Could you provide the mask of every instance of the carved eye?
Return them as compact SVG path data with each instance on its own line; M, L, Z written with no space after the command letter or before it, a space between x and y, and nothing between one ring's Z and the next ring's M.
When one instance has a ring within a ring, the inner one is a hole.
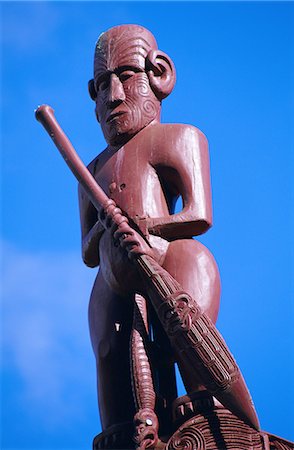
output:
M135 74L135 72L131 70L127 70L123 71L119 76L121 82L125 81L131 77Z
M100 83L99 81L97 88L99 89L96 89L102 91L106 89L107 89L108 85L109 85L109 81L108 79L104 79L103 81L102 79Z
M110 80L110 76L108 74L104 74L104 75L99 77L96 81L96 88L97 94L99 91L103 91L107 89L109 85Z

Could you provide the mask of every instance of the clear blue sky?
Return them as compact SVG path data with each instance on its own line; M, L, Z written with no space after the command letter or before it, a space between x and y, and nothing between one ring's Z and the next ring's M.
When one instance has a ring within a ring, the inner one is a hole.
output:
M201 239L213 253L219 265L222 281L222 301L218 327L227 341L243 372L257 409L263 429L293 440L293 286L291 280L293 265L293 185L291 181L293 174L293 65L293 3L273 2L246 3L88 2L3 2L2 7L2 234L2 338L2 448L39 450L90 449L92 439L100 430L96 399L95 364L88 335L87 304L95 271L84 267L80 258L80 234L75 181L44 131L34 118L34 110L38 104L49 103L84 161L89 162L104 146L104 140L94 117L93 104L87 93L87 83L92 74L94 44L99 34L111 26L124 23L138 23L150 29L156 37L160 48L172 57L177 69L177 82L174 92L163 104L163 121L193 124L207 135L210 145L214 214L214 227Z

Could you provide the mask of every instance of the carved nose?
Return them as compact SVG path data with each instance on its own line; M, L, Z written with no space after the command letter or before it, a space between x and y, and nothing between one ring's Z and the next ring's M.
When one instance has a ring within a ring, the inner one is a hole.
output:
M119 78L114 74L112 74L110 80L109 93L108 104L111 105L119 104L125 100L125 95L124 91L123 86Z

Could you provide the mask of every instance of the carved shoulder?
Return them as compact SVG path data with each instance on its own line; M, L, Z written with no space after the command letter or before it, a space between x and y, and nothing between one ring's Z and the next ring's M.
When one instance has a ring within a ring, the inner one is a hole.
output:
M169 129L166 131L170 134L175 135L175 141L179 147L183 146L185 149L189 149L192 151L200 147L207 149L208 145L207 139L204 133L196 127L192 125L182 124L171 124L172 129Z
M150 163L154 165L163 165L176 166L179 164L188 163L192 159L206 155L208 150L208 143L204 134L197 128L191 125L181 124L158 124L151 130L150 137L152 150Z

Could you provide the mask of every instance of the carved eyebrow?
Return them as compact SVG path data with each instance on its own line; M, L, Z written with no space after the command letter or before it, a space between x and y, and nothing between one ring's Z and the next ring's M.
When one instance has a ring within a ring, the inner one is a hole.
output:
M125 66L121 66L114 70L114 73L118 75L125 71L132 71L136 73L143 72L144 72L144 69L140 67L136 66L127 65Z
M140 67L133 65L134 66L128 65L124 65L126 66L121 66L116 69L113 71L108 70L104 72L99 74L97 78L95 80L95 85L97 89L99 85L99 84L104 81L108 79L111 75L113 73L114 73L119 76L119 75L125 71L132 71L136 73L144 72L144 69Z

